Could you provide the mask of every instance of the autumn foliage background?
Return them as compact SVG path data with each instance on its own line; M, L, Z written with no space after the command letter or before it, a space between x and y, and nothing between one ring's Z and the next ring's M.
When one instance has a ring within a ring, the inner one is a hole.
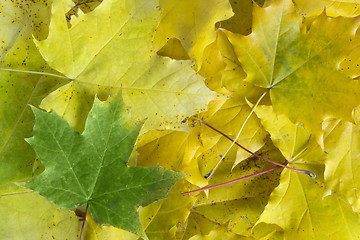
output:
M1 0L0 5L0 195L0 239L79 239L81 223L72 209L60 209L40 195L23 187L27 182L40 174L45 168L31 147L24 139L32 136L35 119L29 105L57 113L79 132L83 131L88 114L96 96L104 102L109 96L121 95L134 121L145 121L129 161L130 166L151 166L156 164L188 175L170 190L168 198L138 209L143 227L148 239L359 239L360 185L360 115L359 110L360 40L358 30L360 23L360 5L346 1L306 0L281 0L252 2L248 0L114 0L73 2L69 0ZM282 168L269 173L226 186L184 196L184 192L229 181L275 167L234 146L227 152L232 142L196 120L201 119L239 142L244 147L264 157L295 168L308 170L316 174L316 178ZM98 226L89 213L83 239L139 239L138 235L110 226ZM204 177L220 162L210 178Z

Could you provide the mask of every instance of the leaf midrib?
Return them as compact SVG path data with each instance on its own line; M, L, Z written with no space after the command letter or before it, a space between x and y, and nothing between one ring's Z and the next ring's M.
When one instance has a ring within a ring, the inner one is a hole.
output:
M87 195L84 189L79 180L79 179L75 173L73 168L72 167L68 157L65 153L52 131L52 127L51 129L47 122L48 121L44 121L45 126L47 127L54 140L58 146L61 151L62 154L66 160L67 163L69 167L69 171L70 169L72 173L76 180L79 187L84 195L82 196L84 197L88 196ZM39 111L41 111L40 109Z

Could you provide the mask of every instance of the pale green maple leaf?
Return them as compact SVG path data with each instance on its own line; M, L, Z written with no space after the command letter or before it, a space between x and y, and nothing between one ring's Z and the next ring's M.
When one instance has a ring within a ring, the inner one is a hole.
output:
M0 111L0 132L2 133L0 137L0 185L6 185L13 182L30 178L37 171L34 161L37 156L23 138L32 136L32 130L34 119L33 114L28 105L38 106L43 98L62 84L59 79L53 77L36 74L30 74L26 71L33 71L53 73L51 69L42 58L35 45L32 39L32 35L42 39L47 33L47 27L49 20L47 14L48 12L47 1L41 1L41 3L4 0L0 2ZM16 72L7 70L13 68Z
M89 111L93 96L98 93L115 95L121 87L124 101L131 109L133 117L139 119L148 118L143 127L144 132L150 129L161 128L188 130L188 126L181 121L187 117L205 110L208 102L217 97L215 93L206 88L203 79L191 67L193 63L189 61L178 61L168 58L158 56L152 48L152 41L154 33L160 21L161 11L157 0L105 0L92 12L85 14L79 13L77 17L72 17L70 29L65 18L65 13L74 3L70 0L54 0L52 7L52 20L50 25L48 38L43 41L35 41L42 55L49 65L74 81L49 95L41 104L42 109L53 110L69 121L70 125L80 130L86 120L83 113Z

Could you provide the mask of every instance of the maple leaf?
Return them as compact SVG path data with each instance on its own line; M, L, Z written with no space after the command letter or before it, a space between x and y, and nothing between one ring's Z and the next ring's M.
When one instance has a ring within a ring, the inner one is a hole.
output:
M225 31L234 47L235 51L247 75L245 80L253 83L258 86L270 89L270 96L276 114L284 114L293 122L297 123L302 122L306 128L317 137L319 144L323 146L321 123L325 118L332 117L352 121L352 109L358 105L358 94L360 87L358 82L350 79L338 69L339 64L354 48L355 32L359 23L359 18L348 19L344 18L329 19L324 15L319 16L311 25L310 30L306 31L300 28L301 19L291 1L285 0L278 0L265 9L254 5L253 20L253 32L248 36L244 36Z
M238 142L251 151L256 151L263 146L266 134L258 120L255 116L249 116L251 110L247 105L245 99L255 99L256 102L263 93L263 89L242 81L246 76L241 66L236 57L233 47L225 35L222 31L217 31L217 39L204 50L204 60L199 73L206 77L207 86L211 89L229 96L229 99L210 103L208 107L208 111L197 115L195 117L203 120L229 136L235 138L241 128L244 127L242 134L238 138ZM192 129L194 133L199 132L202 142L210 142L217 138L217 143L205 148L204 152L208 150L213 153L198 159L200 167L204 169L205 164L210 172L211 165L215 164L214 160L225 153L230 144L225 138L207 127L199 123L198 130ZM250 156L249 154L241 149L238 149L234 166Z
M228 231L226 228L222 227L217 227L213 230L212 230L207 234L199 234L195 236L192 237L191 240L234 240L243 239L238 237L240 236Z
M196 126L191 127L191 133L176 131L154 131L144 134L138 144L138 149L139 155L137 159L137 164L141 166L147 166L158 163L164 167L170 168L175 171L179 171L181 169L188 174L187 180L194 184L202 187L207 184L207 180L203 176L209 173L219 160L221 156L231 144L227 139L207 127L197 123ZM229 100L212 102L209 106L209 111L198 115L199 118L206 119L207 122L216 124L217 127L229 135L234 136L240 128L250 111L248 106L239 104L236 100L230 99ZM258 120L254 115L249 120L245 128L246 132L239 137L239 142L253 151L260 149L264 144L263 140L267 133L261 127ZM237 149L235 165L249 157L249 154L241 149Z
M332 190L337 190L337 180L332 178L335 174L327 174L331 171L336 171L335 166L339 166L339 161L351 161L351 157L346 159L338 157L347 152L349 145L345 142L338 147L334 145L334 138L330 136L328 132L325 132L326 149L333 154L324 154L314 142L310 135L303 126L294 124L283 115L276 116L271 106L258 106L255 111L261 120L264 127L271 135L272 140L289 162L291 165L300 166L298 163L305 163L308 168L310 163L315 165L319 175L317 182L310 182L309 179L291 172L282 173L280 184L273 192L270 197L269 202L256 225L254 229L257 239L261 235L268 234L272 231L281 231L270 225L264 227L263 223L272 224L276 224L284 230L282 238L287 239L299 238L322 239L332 238L338 236L346 235L350 238L359 234L357 231L347 231L343 229L348 228L352 229L351 225L357 221L357 215L350 210L348 205L338 195L342 193L350 200L348 201L356 206L355 195L355 191L351 194L350 188L355 188L352 176L347 178L347 183L350 187L340 187L339 192L323 199L323 196L330 195ZM322 206L327 204L334 213L330 216L337 215L344 215L337 222L333 219L328 222L324 219L324 215L328 210ZM330 176L325 181L325 186L321 176L322 166L325 160L326 168L325 174ZM292 201L298 205L297 209L290 210L288 205ZM345 174L351 176L351 169L350 172L345 173L339 170L339 177L344 178ZM324 229L318 221L326 221L327 225ZM322 127L331 131L334 130L334 125L330 124L327 128ZM341 131L345 138L350 136L344 134L346 131L340 127ZM338 134L334 133L336 140L345 141L339 138ZM323 187L328 188L328 193L323 192ZM337 229L327 233L325 229ZM330 187L325 187L328 183L332 183ZM321 202L320 208L315 202ZM338 150L343 152L341 155Z
M358 238L360 231L358 227L358 216L352 210L350 206L341 199L336 196L328 196L323 199L323 185L318 181L313 185L313 180L302 174L296 173L285 168L281 175L280 183L271 194L268 203L256 224L254 231L261 231L261 228L265 229L263 223L279 225L284 231L283 239L354 239ZM276 229L275 225L270 226L268 233ZM314 169L320 166L313 166Z
M25 188L12 184L10 184L0 189L0 213L2 217L0 219L0 231L2 234L1 238L6 239L61 239L78 240L79 238L81 224L73 211L66 209L59 209L55 204L48 201L43 197L36 193Z
M313 0L315 1L309 0L294 0L295 5L300 11L304 16L308 17L320 15L325 9L327 15L332 17L336 17L340 16L345 17L355 17L360 15L360 7L358 3L345 0Z
M183 191L187 191L184 189L189 189L190 184L186 180L182 180L177 183L169 192L169 197L161 202L161 206L158 208L156 212L152 214L151 219L147 227L146 232L150 239L170 239L181 238L182 231L186 225L187 219L196 200L196 196L189 196L183 197L181 193Z
M234 14L235 15L230 18L222 21L218 23L218 26L222 28L226 29L234 33L239 33L243 35L247 35L251 33L252 27L252 19L253 1L249 0L237 1L239 0L231 0L229 1L232 7ZM256 0L255 2L262 6L264 1L262 0Z
M209 221L226 227L232 232L244 236L251 236L251 229L255 224L267 203L269 195L278 183L279 175L279 171L275 171L270 174L258 177L255 179L250 179L220 188L211 189L208 194L200 194L192 210L192 213L198 214ZM229 151L229 155L214 174L209 183L210 186L225 182L252 174L256 172L270 168L271 165L267 162L262 162L252 159L243 162L234 167L232 159L236 157L236 150ZM278 149L274 148L269 138L266 145L257 153L266 158L276 159L281 162L284 159ZM189 226L190 229L194 226Z
M301 154L303 150L305 150L308 144L310 137L310 135L304 127L300 124L293 124L286 116L282 115L277 116L273 110L273 106L258 106L254 111L261 120L265 130L269 132L272 140L274 144L282 153L285 158L289 161L295 160L299 154Z
M164 167L171 169L175 171L181 170L190 175L186 179L194 184L204 186L205 182L197 166L196 158L194 162L194 154L196 157L197 152L201 151L201 144L194 134L191 134L187 132L179 131L168 131L170 130L161 131L153 130L155 131L150 131L143 135L137 145L137 150L139 154L136 161L138 166L150 166L157 163ZM166 161L162 160L166 159Z
M136 235L132 233L109 225L110 226L99 226L94 220L91 216L91 214L87 214L86 220L87 222L86 230L84 235L84 239L94 240L107 239L118 239L135 240L140 238Z
M159 162L162 166L176 170L181 169L189 175L186 179L193 184L201 187L208 184L208 180L204 177L219 160L231 143L218 133L199 123L191 123L191 133L172 131L150 131L143 135L137 145L139 154L136 159L137 165L146 166ZM177 236L183 236L183 239L187 239L196 233L205 231L197 225L197 209L206 209L206 213L213 218L205 221L213 223L215 216L211 213L216 205L209 205L210 201L203 203L206 207L195 207L201 203L194 205L186 223L184 225L182 217L189 209L183 206L183 198L179 197L170 202L170 198L163 201L169 206L175 205L179 207L175 216L174 210L169 211L170 207L158 212L146 232L155 239L160 235L169 239L173 231L177 231ZM231 94L232 99L214 101L209 104L207 112L198 114L195 118L204 119L231 136L236 135L250 111L244 99L245 93L249 93L249 89L253 88L262 90L249 83L245 90L242 83L233 83L231 90L239 91ZM222 32L218 32L218 39L204 50L204 60L199 73L206 77L207 84L210 88L221 92L221 73L221 69L227 70L229 85L242 74L240 66L235 67L239 70L234 73L233 69L236 64L230 65L232 60L224 59L219 51L220 46L225 48L222 44L226 37ZM255 151L263 146L266 133L262 128L257 118L253 115L248 121L244 132L239 139L242 144ZM250 155L241 149L236 149L235 154L228 154L225 158L228 162L225 169L223 162L217 171L221 171L223 178L219 179L216 174L211 184L229 180L226 176L234 164L233 160L236 159L235 165L247 158ZM211 197L211 201L219 206L228 201L236 200L242 188L229 187L232 191L223 188L216 191L220 200ZM237 221L231 231L236 228L238 232L250 232L245 228L249 228L249 224L244 224ZM161 224L165 218L170 220L165 222L173 223L170 234L164 231L168 224ZM256 212L253 223L262 211L254 209L259 206L255 204L248 210ZM253 90L255 96L263 94ZM263 208L266 201L260 201ZM236 219L236 214L228 218ZM232 178L239 175L233 173ZM231 44L225 45L232 49ZM225 214L233 211L224 211ZM200 218L205 219L202 213ZM217 227L220 223L215 221ZM222 62L227 60L227 65ZM229 92L224 88L224 93ZM224 199L224 195L230 198ZM256 189L258 185L252 187ZM235 199L230 199L233 195ZM235 204L232 206L240 206Z
M336 193L345 196L355 212L360 212L359 190L360 186L360 180L358 176L360 153L359 155L360 145L359 133L360 128L354 124L334 119L324 122L324 130L326 138L324 142L325 146L325 150L327 153L325 161L325 170L324 175L326 186L326 190L324 194L325 195Z
M180 1L174 0L160 0L160 6L164 12L160 23L156 31L153 43L155 51L159 50L171 38L175 38L179 39L190 58L195 60L198 68L202 65L203 49L208 45L215 40L214 26L216 22L227 19L233 15L231 7L227 0L214 0L210 3L199 0L184 0Z
M36 120L33 137L27 140L34 149L45 166L45 171L36 178L28 182L27 186L36 191L61 207L73 208L87 203L90 211L97 223L107 223L138 234L146 239L141 225L138 214L135 208L138 205L146 206L155 201L166 197L169 189L176 181L184 177L184 173L177 173L163 168L157 165L150 167L128 167L127 163L141 126L134 123L127 112L121 99L117 98L108 103L96 100L88 118L84 131L81 135L70 127L67 122L55 113L47 113L33 107Z
M27 104L54 111L81 133L96 95L102 100L121 92L134 120L148 119L129 159L119 161L126 170L157 165L189 175L169 190L168 198L135 210L139 215L133 227L142 225L142 233L136 229L129 232L112 226L102 226L97 205L86 199L93 196L92 187L103 190L120 178L117 174L95 181L85 172L79 171L79 177L90 189L76 205L86 203L91 204L83 237L87 239L115 239L134 240L146 235L151 239L344 239L357 239L360 234L357 226L359 217L358 177L359 127L360 118L358 78L360 74L358 24L358 4L344 1L313 0L275 1L256 1L258 5L246 0L183 1L167 0L114 0L96 1L87 7L89 1L36 1L28 2L4 0L0 2L0 58L2 68L14 68L11 72L1 71L0 86L0 145L0 216L0 228L6 238L33 237L78 239L81 225L69 209L59 209L36 193L3 185L22 179L26 181L32 174L37 175L43 167L33 173L35 153L23 139L31 136L34 117ZM270 163L258 161L247 152L235 146L227 151L231 143L228 139L204 125L204 122L237 140L246 148L262 156L298 168L309 169L318 175L315 180L287 170L278 170L205 192L183 196L181 193L226 182L272 168ZM62 143L80 155L93 159L96 154L94 149L81 150L78 146L84 140L80 140L74 146L70 142ZM103 146L102 135L107 129L86 141L99 143L94 148ZM54 170L55 162L49 159L43 175ZM56 73L55 69L64 75L61 80L40 74ZM228 99L218 99L209 103L217 94L212 91L225 95ZM79 140L84 136L75 132L67 125L69 131ZM61 189L52 191L58 197L66 198ZM35 36L41 55L36 50L31 35ZM59 162L56 172L54 177L65 169ZM89 162L77 160L75 167L84 166ZM139 129L134 126L137 130L128 149L132 148ZM38 115L56 116L35 109ZM219 163L218 167L208 179L208 173ZM231 18L230 3L235 15ZM186 116L188 123L180 123ZM50 9L52 22L49 29ZM139 203L128 208L134 210ZM94 108L100 107L97 99ZM47 139L48 150L52 148ZM63 175L53 182L61 181ZM257 108L251 108L256 101ZM327 16L347 16L333 18Z
M29 70L33 71L54 73L42 58L32 40L32 34L42 39L47 32L47 24L49 20L47 16L48 8L45 2L37 4L8 1L1 1L0 6L0 70L0 132L2 133L0 137L0 185L4 185L16 181L30 178L33 174L38 172L37 167L34 163L36 155L29 145L25 142L24 138L32 136L32 125L34 118L28 104L38 106L41 100L53 90L62 85L60 81L54 77L29 74ZM42 18L38 18L34 15L42 15ZM15 69L15 71L8 71L8 69Z
M53 110L70 122L71 126L81 131L87 116L83 113L90 110L93 96L97 94L101 96L110 94L114 95L121 88L123 98L126 104L131 107L132 116L138 120L147 118L142 131L157 128L167 128L179 130L188 130L187 125L181 122L187 117L205 110L207 103L219 95L206 88L202 79L191 67L193 63L189 61L178 61L156 55L152 47L152 38L161 17L161 11L157 1L137 0L106 0L93 11L87 14L79 13L77 18L72 19L69 29L64 15L67 9L73 4L71 0L55 0L52 6L52 18L48 38L43 41L35 41L41 54L52 67L62 73L73 81L49 95L42 103L41 107L47 110Z
M243 81L247 75L244 71L243 68L236 55L234 47L230 42L226 34L222 31L218 30L217 41L217 45L223 61L226 65L223 71L221 78L221 83L223 87L232 92L231 98L235 99L241 104L246 104L245 98L253 102L256 102L262 96L265 91L264 89L256 86L249 82Z

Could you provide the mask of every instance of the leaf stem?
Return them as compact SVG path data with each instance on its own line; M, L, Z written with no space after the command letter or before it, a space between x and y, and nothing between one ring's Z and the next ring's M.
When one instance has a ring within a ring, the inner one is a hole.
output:
M232 140L232 144L230 146L220 159L216 164L212 170L207 174L205 175L207 179L210 179L215 171L218 167L227 154L236 142L238 139L241 133L244 128L245 125L251 116L257 106L268 92L269 90L268 88L260 97L256 103L251 110L251 111L243 123L235 139L236 140Z
M282 167L279 166L277 166L272 168L259 172L243 177L227 182L211 186L209 186L195 190L187 192L182 193L183 196L190 194L207 190L223 186L227 185L244 180L250 178L262 175L263 174L273 171Z
M55 74L43 72L31 71L26 70L10 69L4 68L0 68L0 71L5 71L16 72L27 73L40 75L44 75L60 78L69 80L73 80L67 77Z
M316 176L315 174L307 170L304 170L292 168L286 165L287 164L282 164L271 160L263 157L247 149L241 145L225 134L208 124L202 120L199 119L198 121L207 126L213 130L219 133L231 141L244 150L249 153L265 161L272 163L281 167L289 169L296 172L303 173L311 177L311 178L315 178Z
M85 226L87 212L88 208L88 204L86 204L85 212L84 215L84 220L83 218L82 222L83 220L80 234L80 240L82 240L82 237Z

